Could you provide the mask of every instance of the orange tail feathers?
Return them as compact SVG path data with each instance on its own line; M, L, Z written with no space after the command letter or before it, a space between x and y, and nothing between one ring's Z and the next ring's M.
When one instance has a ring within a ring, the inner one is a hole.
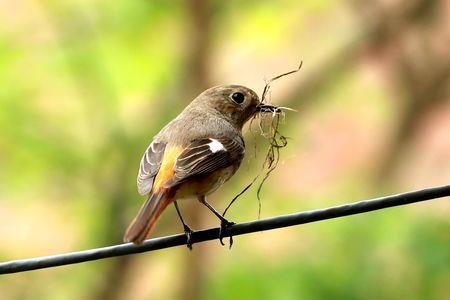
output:
M148 237L155 225L157 220L163 211L170 203L172 199L165 191L160 191L156 193L151 193L146 201L141 208L137 215L128 227L124 236L124 242L132 242L136 244L140 244Z

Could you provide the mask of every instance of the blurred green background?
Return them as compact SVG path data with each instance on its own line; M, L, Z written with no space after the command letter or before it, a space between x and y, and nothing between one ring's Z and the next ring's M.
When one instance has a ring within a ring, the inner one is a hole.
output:
M140 157L155 133L206 87L221 84L243 84L261 93L266 78L293 69L303 59L303 70L274 84L270 102L298 109L297 113L289 112L282 130L290 138L288 147L282 150L281 163L263 189L262 217L336 205L450 182L450 3L444 0L342 1L241 1L47 0L0 0L0 261L54 254L120 243L124 230L144 199L136 194L135 179ZM447 299L450 294L450 203L445 199L301 226L237 237L231 252L216 241L195 245L191 253L185 247L0 277L0 299L404 299ZM256 140L259 150L256 156L251 150L237 175L209 199L221 210L249 182L263 159L264 141L247 133L249 146ZM254 187L231 208L228 217L235 222L255 220L259 211ZM181 203L189 223L196 229L217 226L217 220L194 200ZM153 237L182 232L174 209L170 208L162 215Z

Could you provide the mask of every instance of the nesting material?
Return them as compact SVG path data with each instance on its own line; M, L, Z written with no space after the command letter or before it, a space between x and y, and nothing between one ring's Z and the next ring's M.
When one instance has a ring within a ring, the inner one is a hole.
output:
M253 185L262 175L262 179L259 183L257 191L258 207L258 219L260 218L261 212L261 191L264 184L271 174L276 168L280 159L280 149L287 146L287 137L282 134L279 130L279 124L285 121L285 111L296 111L287 107L278 107L268 103L267 100L270 94L271 83L281 78L299 71L302 66L302 61L298 68L292 71L287 72L274 77L266 82L261 98L260 112L253 117L250 122L250 130L254 132L253 126L255 121L257 122L257 131L264 139L268 141L268 148L266 152L265 158L260 171L244 189L234 197L224 211L223 216L224 216L233 203Z

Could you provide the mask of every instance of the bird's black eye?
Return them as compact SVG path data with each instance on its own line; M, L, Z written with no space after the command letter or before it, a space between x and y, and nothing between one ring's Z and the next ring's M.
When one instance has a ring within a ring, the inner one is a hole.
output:
M239 92L236 92L234 93L230 96L232 100L238 104L242 104L243 103L245 99L245 95L243 93Z

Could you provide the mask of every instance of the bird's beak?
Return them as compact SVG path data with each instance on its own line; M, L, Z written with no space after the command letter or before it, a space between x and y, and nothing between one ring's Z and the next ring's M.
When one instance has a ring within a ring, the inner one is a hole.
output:
M260 103L257 107L257 111L263 113L280 113L281 111L281 109L276 106L270 104L264 103Z

